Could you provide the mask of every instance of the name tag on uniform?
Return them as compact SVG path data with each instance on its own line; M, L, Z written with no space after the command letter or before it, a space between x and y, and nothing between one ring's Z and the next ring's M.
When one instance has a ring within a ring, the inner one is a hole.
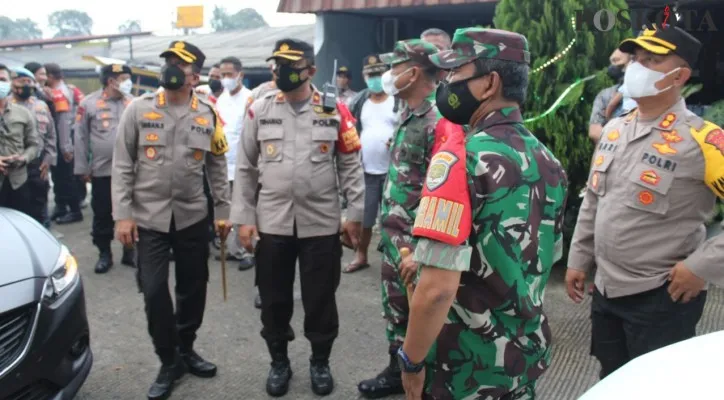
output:
M159 122L145 121L141 121L141 128L156 129L165 129L165 127L164 123Z
M260 125L282 125L282 119L260 119L259 122Z
M335 119L317 119L313 120L313 126L339 128L339 121Z

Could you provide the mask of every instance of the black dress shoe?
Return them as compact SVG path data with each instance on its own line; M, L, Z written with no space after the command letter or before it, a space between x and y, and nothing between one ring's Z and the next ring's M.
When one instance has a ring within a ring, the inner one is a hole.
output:
M83 217L82 213L80 211L76 212L69 212L62 216L58 218L57 217L56 223L59 225L69 224L78 222L83 221Z
M389 365L378 375L375 378L362 381L358 385L358 390L365 398L372 399L376 399L398 394L405 394L401 378L401 372L395 356L390 355Z
M174 364L162 365L155 382L151 386L148 392L148 400L165 400L170 396L175 382L182 377L185 372L185 364L180 360L178 359Z
M99 258L95 266L95 273L99 274L103 274L109 271L113 264L113 259L111 251L102 251L99 256Z
M207 378L215 376L217 371L217 366L214 364L205 360L194 351L192 350L187 353L181 353L181 357L187 368L188 372L198 377Z
M50 220L53 221L63 216L68 213L67 207L55 206L50 216Z
M259 294L257 293L254 299L254 307L258 309L261 309L262 306L262 302Z
M319 396L325 396L330 394L334 388L334 382L329 365L328 360L311 360L310 365L310 375L312 392Z
M254 257L248 256L242 258L239 262L238 270L242 271L249 270L255 266L255 261Z
M284 396L288 391L289 387L289 383L293 375L290 364L288 359L286 360L276 360L271 363L271 368L268 375L266 386L267 393L271 396L276 397Z
M135 268L136 266L136 253L135 249L131 248L127 248L123 247L123 253L121 261L121 264L124 265Z

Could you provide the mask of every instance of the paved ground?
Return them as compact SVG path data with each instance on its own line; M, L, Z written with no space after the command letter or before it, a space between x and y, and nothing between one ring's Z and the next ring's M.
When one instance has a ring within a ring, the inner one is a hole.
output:
M85 286L95 363L88 379L78 396L78 400L120 400L145 398L145 392L154 378L159 365L147 334L142 299L135 286L134 270L119 264L120 248L114 247L117 266L104 276L95 275L92 270L97 254L90 241L90 210L85 210L86 222L56 229L65 235L62 239L78 256ZM228 267L229 298L227 302L222 302L219 261L210 261L211 277L205 322L199 333L197 351L220 365L219 375L210 381L188 376L183 379L174 393L174 399L232 399L255 400L268 399L263 387L269 362L264 343L259 335L260 325L258 312L253 306L253 271L239 272L236 268ZM373 268L351 275L344 275L338 293L338 301L341 314L341 332L333 353L332 366L337 385L330 399L339 400L358 399L356 385L359 379L373 376L387 361L384 327L380 314L379 275L378 259L373 259ZM596 382L597 366L593 358L588 355L590 329L588 319L589 302L580 306L572 304L563 293L561 270L552 277L547 291L546 306L554 336L553 365L541 381L539 388L540 398L546 400L574 400ZM288 399L315 399L309 388L308 367L309 347L302 334L302 305L297 303L293 324L299 338L290 345L290 355L295 373ZM724 329L724 291L712 289L699 333ZM351 260L351 253L345 253L344 262Z

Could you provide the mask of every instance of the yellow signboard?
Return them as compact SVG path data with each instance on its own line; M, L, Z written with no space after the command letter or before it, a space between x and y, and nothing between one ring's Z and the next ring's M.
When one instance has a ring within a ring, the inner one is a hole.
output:
M203 27L204 23L203 10L203 6L181 6L177 8L177 17L176 28L183 29L199 28Z

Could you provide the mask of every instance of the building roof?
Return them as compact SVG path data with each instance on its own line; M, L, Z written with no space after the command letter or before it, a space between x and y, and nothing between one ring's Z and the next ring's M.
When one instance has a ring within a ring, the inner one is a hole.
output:
M298 13L311 13L335 11L341 11L362 10L380 8L414 7L427 6L438 6L468 4L492 2L496 2L499 0L280 0L277 12Z
M5 49L26 47L41 46L59 44L68 44L93 41L96 40L106 40L121 39L129 37L149 36L153 32L124 33L105 35L92 35L80 36L64 37L45 39L20 40L4 41L0 41L0 49Z
M159 54L166 49L172 41L187 40L201 49L207 56L205 66L208 67L227 56L237 56L246 68L266 67L266 58L270 56L276 41L285 38L293 38L306 41L313 45L315 29L313 24L283 27L268 27L246 30L183 36L146 36L132 38L133 65L160 65L161 61ZM7 50L0 49L0 62L13 66L33 61L42 63L55 62L65 69L72 70L95 69L96 63L83 59L83 56L97 56L123 60L129 60L131 51L129 40L118 40L111 42L93 43L91 42L68 46L60 45L46 46L42 48L18 48Z

